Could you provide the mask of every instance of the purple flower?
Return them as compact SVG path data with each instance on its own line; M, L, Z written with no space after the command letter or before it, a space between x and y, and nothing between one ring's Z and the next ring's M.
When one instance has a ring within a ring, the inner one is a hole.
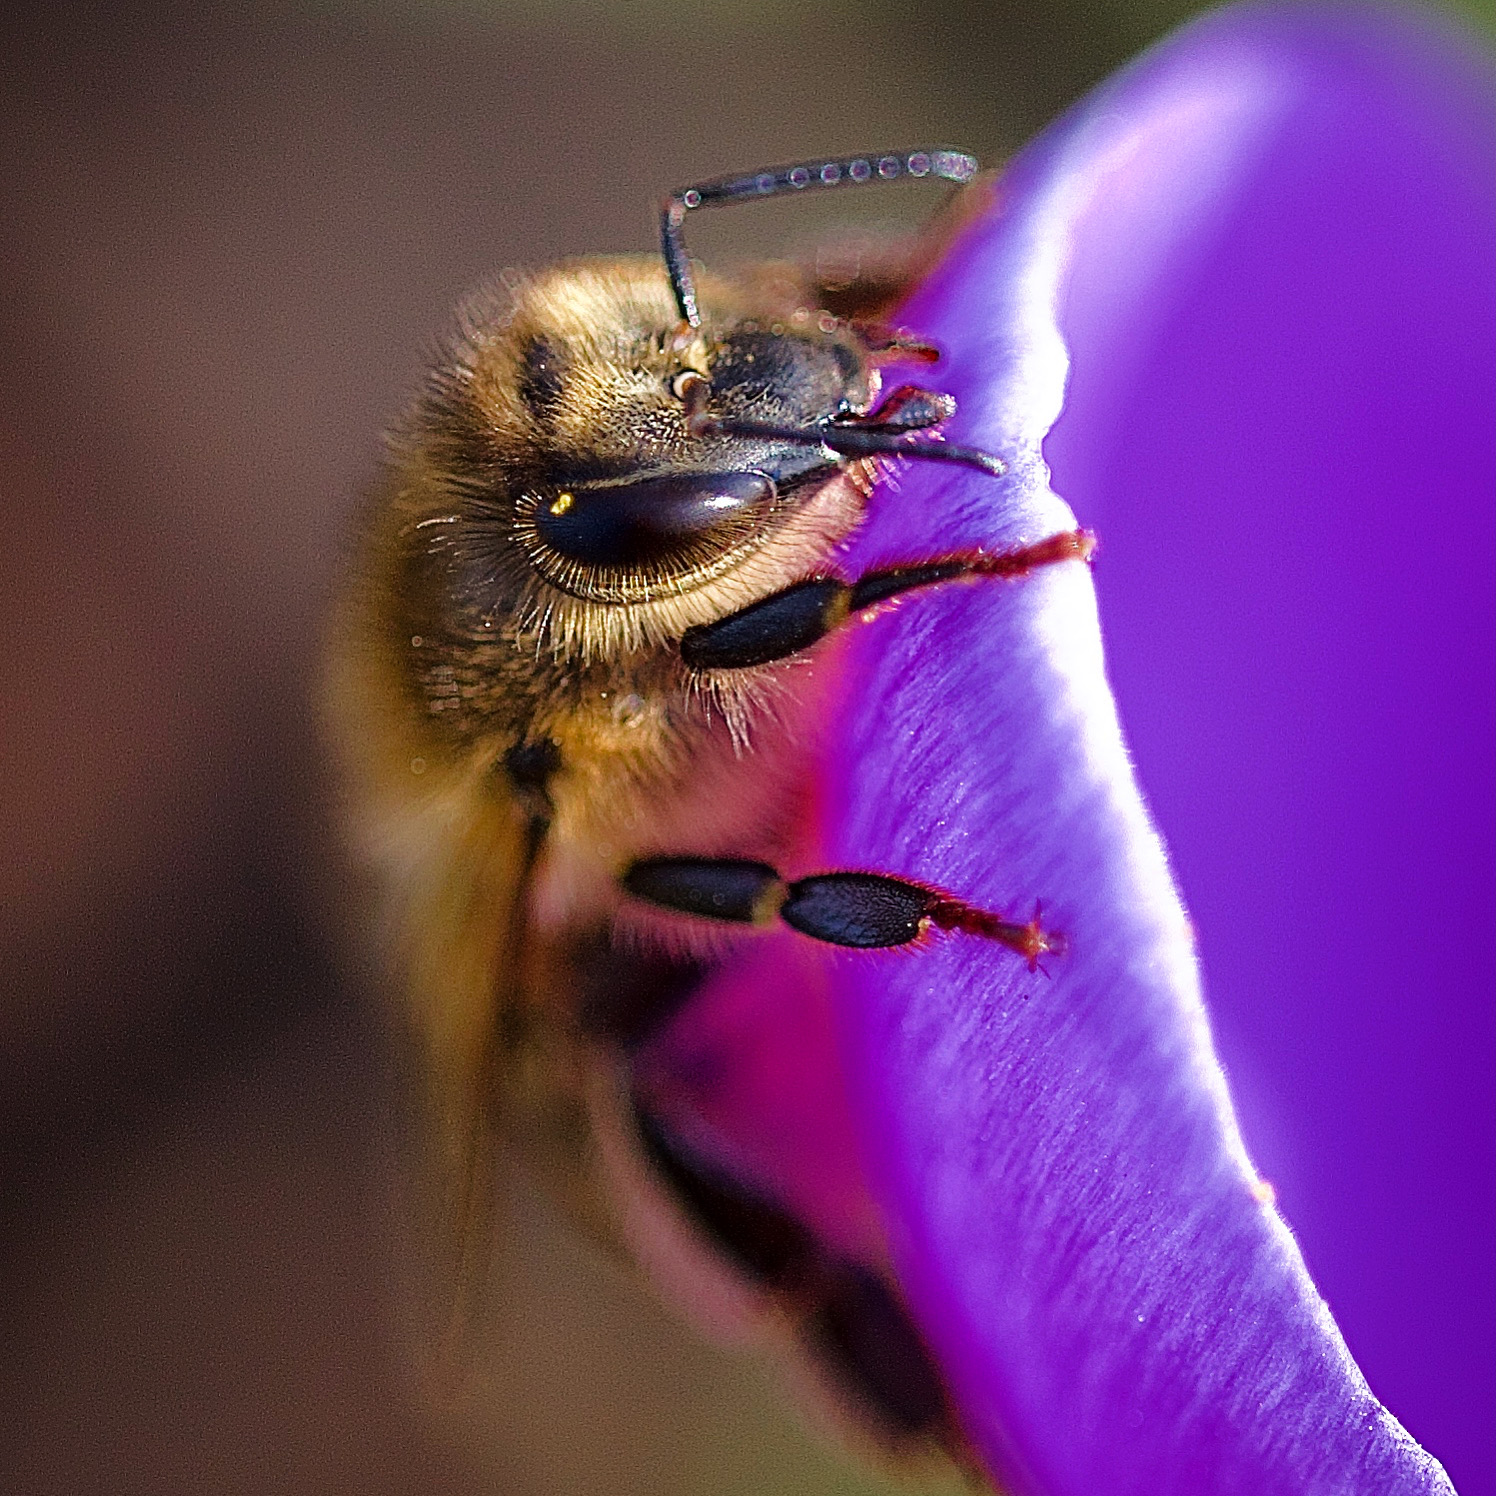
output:
M1036 539L1074 524L1056 490L1102 532L1101 615L1123 640L1122 713L1141 725L1141 766L1200 916L1200 959L1232 1039L1283 1024L1305 1034L1316 1059L1282 1107L1353 1105L1365 1047L1397 1057L1431 1004L1489 1025L1493 697L1489 667L1495 474L1490 87L1483 69L1425 25L1381 10L1239 9L1208 17L1149 55L1032 146L905 315L946 351L938 382L961 402L950 436L1008 459L1006 479L918 466L880 493L846 560L848 570ZM1062 932L1068 949L1037 974L1007 950L966 935L935 937L916 953L838 953L786 933L768 938L680 1015L648 1061L675 1124L847 1251L886 1235L901 1284L983 1460L1014 1494L1447 1492L1446 1477L1369 1391L1242 1141L1205 1019L1194 937L1135 783L1105 675L1091 575L1075 562L1012 581L953 586L916 595L840 641L811 852L803 868L872 868L938 883L973 903ZM1437 1077L1414 1044L1388 1125L1417 1126ZM1486 1215L1455 1215L1451 1271L1490 1297L1463 1257L1490 1237ZM1472 1127L1488 1127L1488 1044L1459 1078ZM1468 1176L1469 1159L1427 1161L1434 1178ZM1371 1199L1351 1219L1408 1208L1406 1199ZM1291 1188L1315 1176L1280 1146ZM1347 798L1344 780L1393 792ZM1410 859L1428 876L1388 876Z

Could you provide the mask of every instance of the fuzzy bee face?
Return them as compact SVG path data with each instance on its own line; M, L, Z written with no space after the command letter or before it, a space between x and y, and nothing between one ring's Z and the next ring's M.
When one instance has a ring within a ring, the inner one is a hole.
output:
M707 281L706 326L683 337L656 262L596 261L564 266L521 282L509 298L476 298L392 444L385 519L393 646L403 658L410 688L450 736L533 737L589 696L665 698L666 716L680 718L703 688L662 652L689 627L710 623L820 567L859 519L871 481L871 463L847 460L819 443L787 440L757 430L810 430L865 413L878 387L877 371L854 337L828 317L823 328L780 300ZM725 709L740 712L740 692L726 682L715 692Z

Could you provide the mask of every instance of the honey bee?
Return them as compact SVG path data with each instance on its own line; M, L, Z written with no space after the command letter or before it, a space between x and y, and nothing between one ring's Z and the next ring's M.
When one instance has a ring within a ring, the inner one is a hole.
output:
M1002 943L1030 964L1062 947L1057 934L883 869L826 869L784 876L817 696L813 658L824 636L908 593L969 578L1009 578L1089 554L1089 536L1066 531L1017 550L928 556L849 578L836 558L871 503L896 501L877 481L890 462L956 463L1002 481L999 457L940 439L956 405L947 393L885 377L898 364L931 365L939 352L882 320L905 287L886 275L836 287L806 268L772 262L724 278L698 269L684 251L683 223L701 207L908 177L970 184L978 168L966 152L930 149L798 164L697 185L663 201L662 257L583 258L517 277L470 300L414 402L394 430L333 633L327 696L350 828L379 885L390 967L419 1058L459 1319L491 1253L492 1159L500 1140L515 1145L590 1230L618 1241L621 1191L652 1191L771 1308L788 1344L878 1445L894 1454L963 1447L940 1377L883 1261L854 1261L821 1244L800 1220L676 1138L631 1085L630 1059L724 953L781 921L809 940L862 949L917 944L931 928Z

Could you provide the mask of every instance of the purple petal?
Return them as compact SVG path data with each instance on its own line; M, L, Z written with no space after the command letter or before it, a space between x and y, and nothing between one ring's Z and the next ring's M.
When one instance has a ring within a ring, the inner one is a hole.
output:
M1496 186L1490 80L1404 23L1327 28L1312 15L1298 23L1319 87L1233 195L1242 206L1141 303L1107 269L1129 261L1155 185L1139 173L1083 223L1062 321L1073 359L1066 410L1045 446L1057 486L1106 540L1098 583L1109 670L1140 777L1164 832L1199 936L1212 1019L1247 1138L1371 1387L1445 1464L1462 1492L1495 1492L1496 1199L1490 1181L1496 1150L1496 871L1491 827L1496 818L1496 502Z
M1047 980L1002 949L954 935L913 954L850 955L780 935L717 977L643 1059L641 1079L676 1128L850 1252L868 1249L876 1198L910 1302L947 1372L973 1441L1014 1493L1436 1491L1448 1482L1369 1393L1242 1145L1206 1028L1189 928L1133 783L1102 667L1090 579L1073 563L1022 579L917 595L840 644L842 695L823 770L821 843L800 867L870 867L926 879L1019 919L1042 898L1045 924L1070 940ZM1136 66L1028 152L1004 181L1001 208L971 231L907 316L948 351L937 382L961 400L953 438L998 450L1012 465L1003 483L924 466L880 494L849 569L1037 538L1074 523L1051 489L1039 450L1066 404L1049 448L1062 490L1103 529L1102 599L1136 653L1124 697L1156 731L1158 779L1226 721L1245 682L1292 676L1313 653L1333 662L1276 732L1291 748L1257 767L1257 802L1278 796L1340 663L1323 642L1330 620L1394 613L1450 680L1434 732L1465 730L1463 772L1436 798L1452 857L1454 922L1476 929L1491 886L1489 847L1464 828L1489 825L1491 688L1471 667L1490 637L1491 438L1489 95L1467 58L1386 12L1236 10L1198 24ZM1348 876L1374 862L1383 820L1328 865L1361 921L1316 948L1316 925L1289 906L1292 870L1315 859L1281 840L1243 874L1217 811L1244 777L1233 760L1230 779L1187 778L1170 830L1205 895L1205 963L1226 994L1271 1026L1297 1003L1327 1009L1326 1046L1357 1027L1368 971L1407 972L1420 915ZM1326 764L1344 760L1348 737L1386 732L1370 670L1338 682L1347 726L1318 750ZM1490 938L1443 943L1439 976L1487 1002ZM1380 939L1346 979L1347 952L1369 930ZM1171 707L1193 685L1201 724ZM1400 1015L1384 1001L1381 1030L1395 1044ZM1410 557L1408 535L1441 538ZM1410 356L1439 377L1409 379ZM1235 576L1236 595L1201 580Z
M1102 669L1090 580L1074 563L1014 584L986 584L923 597L856 634L845 662L846 689L826 773L824 862L912 874L1021 919L1037 897L1071 946L1046 981L1001 949L956 936L902 957L828 957L859 1127L908 1297L950 1378L971 1435L994 1471L1021 1493L1398 1491L1448 1490L1443 1474L1371 1396L1245 1153L1206 1030L1189 930L1131 779ZM1280 190L1305 215L1314 244L1333 232L1358 244L1379 229L1353 211L1367 200L1336 188L1351 164L1365 177L1392 136L1467 207L1488 190L1466 168L1487 150L1466 69L1401 22L1357 12L1238 11L1210 19L1148 58L1029 153L1008 183L1006 211L977 226L907 316L948 351L941 382L962 401L953 439L994 447L1013 464L1007 481L912 470L858 538L854 567L925 557L962 545L1033 539L1072 523L1049 489L1038 447L1059 411L1067 365L1057 314L1070 272L1121 302L1168 293L1196 272L1201 245L1222 243ZM1182 424L1232 397L1231 376L1275 330L1270 304L1183 399ZM1325 445L1316 487L1355 504L1378 430L1365 422ZM1265 429L1237 439L1237 463L1265 486L1293 459ZM1379 337L1374 323L1360 347L1315 347L1313 326L1293 357L1344 381ZM1332 553L1340 538L1326 500L1276 544ZM1398 535L1428 534L1423 491L1411 491ZM1260 909L1248 940L1271 943L1273 909ZM1101 388L1100 407L1127 408L1121 381ZM1188 463L1187 445L1153 452L1155 464ZM1407 455L1442 476L1443 453ZM1124 351L1139 328L1104 329Z

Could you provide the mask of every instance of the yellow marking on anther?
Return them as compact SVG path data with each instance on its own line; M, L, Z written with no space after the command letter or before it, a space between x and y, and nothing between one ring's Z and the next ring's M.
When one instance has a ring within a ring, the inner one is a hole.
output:
M549 507L549 513L553 516L559 516L565 514L572 506L574 502L574 495L569 492L560 493Z

